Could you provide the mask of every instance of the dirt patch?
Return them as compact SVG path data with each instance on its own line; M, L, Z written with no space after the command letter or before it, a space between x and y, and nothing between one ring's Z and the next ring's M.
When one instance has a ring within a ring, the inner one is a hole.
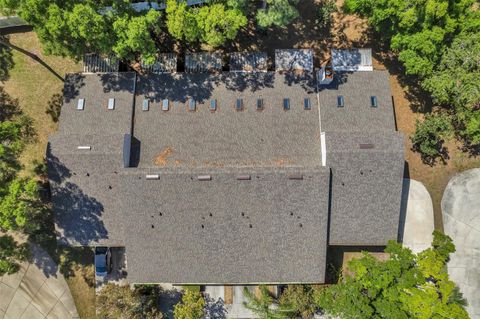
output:
M168 163L168 157L172 155L174 151L173 148L169 147L166 147L155 159L155 165L160 166L166 166Z

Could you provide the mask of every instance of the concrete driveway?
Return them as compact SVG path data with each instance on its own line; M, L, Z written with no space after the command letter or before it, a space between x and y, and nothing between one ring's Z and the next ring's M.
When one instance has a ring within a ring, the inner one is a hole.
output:
M401 241L405 247L409 248L415 253L420 252L430 247L433 239L432 233L434 229L434 215L432 202L430 194L423 184L415 180L409 179L404 179L403 188L400 227L399 241Z
M448 184L444 193L441 204L443 216L444 230L453 240L456 247L456 252L451 256L451 260L448 264L448 271L451 279L459 285L461 291L469 302L467 309L471 318L476 319L480 318L480 169L473 169L459 174L451 179Z
M22 263L20 271L12 275L5 275L0 278L0 319L62 319L79 318L73 299L68 286L63 276L59 271L57 266L46 252L35 244L31 244L33 259L32 263Z

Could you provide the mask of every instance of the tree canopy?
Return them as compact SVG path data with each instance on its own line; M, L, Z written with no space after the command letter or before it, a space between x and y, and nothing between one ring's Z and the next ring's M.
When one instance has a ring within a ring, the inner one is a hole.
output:
M229 5L229 3L216 3L198 8L192 8L187 6L186 2L179 2L175 0L168 0L166 11L167 19L166 23L169 32L174 38L190 42L194 42L198 41L216 47L223 45L227 40L231 40L235 38L239 29L247 25L247 19L243 13L237 5Z
M352 12L368 18L369 24L392 49L397 52L399 61L403 63L406 74L416 76L422 88L431 94L433 102L439 106L446 107L457 136L462 138L467 145L480 145L480 113L480 74L478 61L480 49L480 12L475 0L380 0L346 0L344 8L347 12ZM417 131L412 139L418 140L418 136L430 136L424 141L429 141L433 144L442 139L443 130L438 130L439 121L435 116L426 117L424 123L417 123ZM439 154L439 150L435 150L426 142L422 142L422 147L413 147L425 157L431 157L433 153Z
M350 261L348 266L353 275L341 278L340 282L316 293L314 297L318 306L330 314L344 318L396 318L400 319L415 318L468 318L468 314L464 308L465 303L454 283L449 280L446 270L446 264L450 254L456 251L450 237L434 230L434 240L431 247L418 254L414 254L408 249L393 241L389 242L385 251L391 255L387 261L378 260L368 253L364 253L361 258Z
M295 19L299 16L299 13L295 6L298 4L298 0L266 0L267 7L262 9L258 10L256 17L258 25L265 28L273 26L279 27L283 27L291 23Z
M205 301L203 297L200 292L190 289L186 289L182 297L182 301L174 306L174 319L200 319L204 318L204 313Z
M239 30L248 23L244 13L247 1L220 0L210 1L199 7L188 7L186 1L167 1L165 22L160 11L152 9L140 12L134 11L127 1L114 2L112 7L106 8L109 1L77 0L58 1L54 0L0 0L0 12L17 14L34 27L42 43L45 53L81 59L85 53L98 53L104 55L114 55L120 59L132 61L141 61L147 64L152 64L155 60L161 37L167 30L174 39L190 42L205 43L213 47L218 47L235 38Z

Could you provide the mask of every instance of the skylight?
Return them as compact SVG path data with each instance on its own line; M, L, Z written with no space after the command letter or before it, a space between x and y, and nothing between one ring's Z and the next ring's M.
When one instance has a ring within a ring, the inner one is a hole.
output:
M78 100L77 106L77 110L84 110L85 103L85 99L82 98Z
M235 107L237 111L239 111L243 110L243 99L239 98L236 101Z
M378 107L378 103L377 98L376 96L372 96L370 97L371 107L377 108L375 107Z
M168 111L169 109L169 100L167 99L163 99L162 104L162 111Z
M108 110L114 110L115 106L115 99L113 98L109 98L108 103Z
M283 101L283 109L285 110L289 110L290 108L290 99L288 98L284 98Z
M344 97L342 95L338 95L340 96L337 96L337 107L344 107L345 105Z
M264 109L264 100L262 98L258 98L260 99L257 99L257 107L256 107L259 111Z
M192 97L189 101L189 111L191 111L192 112L196 110L196 103L194 99Z
M145 98L143 100L142 107L142 111L148 111L149 109L149 100Z
M306 110L310 110L311 108L311 102L310 98L305 98L304 101L304 109Z
M210 102L210 109L212 112L216 111L217 107L217 100L215 99L211 99Z

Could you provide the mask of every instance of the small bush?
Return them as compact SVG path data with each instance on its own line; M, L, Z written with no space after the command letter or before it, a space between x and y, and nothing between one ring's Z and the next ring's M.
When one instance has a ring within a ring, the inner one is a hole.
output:
M114 318L148 319L159 319L164 318L162 314L157 308L157 302L159 291L159 289L145 288L140 286L133 289L128 286L120 286L113 284L106 284L101 290L97 297L97 308L98 312L97 317L105 319Z

